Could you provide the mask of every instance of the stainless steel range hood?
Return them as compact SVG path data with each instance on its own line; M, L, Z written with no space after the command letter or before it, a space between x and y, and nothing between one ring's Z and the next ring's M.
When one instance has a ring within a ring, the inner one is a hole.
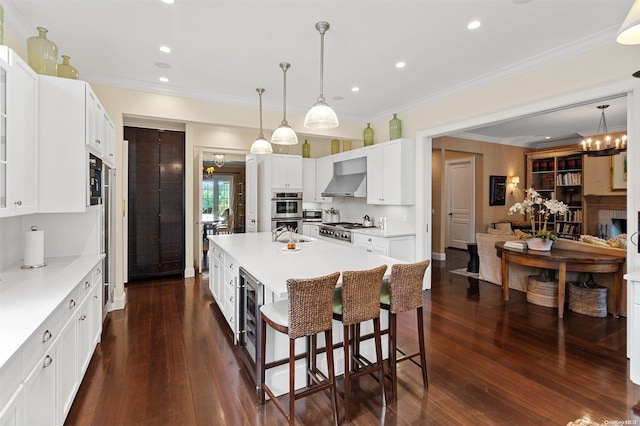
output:
M332 179L325 190L322 194L323 197L366 197L366 157L362 157L336 162L334 164L334 174Z

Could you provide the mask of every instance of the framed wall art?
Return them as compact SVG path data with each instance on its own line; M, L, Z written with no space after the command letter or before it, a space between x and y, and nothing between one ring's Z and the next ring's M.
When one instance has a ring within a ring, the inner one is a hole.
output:
M506 176L490 176L490 191L489 206L504 206L506 199Z
M610 157L611 159L611 186L613 191L620 190L627 190L627 152L623 152L621 153Z

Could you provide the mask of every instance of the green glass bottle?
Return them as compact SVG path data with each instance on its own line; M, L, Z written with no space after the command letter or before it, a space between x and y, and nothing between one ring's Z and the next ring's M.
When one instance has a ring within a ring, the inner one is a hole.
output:
M340 140L338 139L332 139L331 142L331 154L335 154L340 152Z
M310 158L310 145L306 139L305 140L302 146L302 157L305 158Z
M373 145L374 141L374 131L375 130L370 127L370 123L367 123L367 126L364 130L364 146L368 146Z
M67 55L62 55L63 62L62 64L58 64L57 69L57 76L59 77L73 79L78 79L78 72L76 68L70 65L69 60L71 58Z
M390 140L392 140L401 138L402 128L402 124L401 120L397 118L397 113L394 113L392 118L389 122Z

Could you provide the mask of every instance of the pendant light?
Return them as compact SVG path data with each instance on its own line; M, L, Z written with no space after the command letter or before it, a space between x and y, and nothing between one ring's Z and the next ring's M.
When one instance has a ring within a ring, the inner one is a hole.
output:
M304 125L306 127L318 129L329 129L338 127L339 122L336 114L326 102L323 93L323 73L324 51L324 34L330 27L330 23L323 21L315 23L316 30L320 33L321 39L320 72L320 96L318 97L316 102L306 115Z
M278 64L283 71L284 78L283 93L283 119L280 126L273 132L271 139L271 144L290 145L298 144L298 139L295 132L288 124L286 117L286 73L291 65L286 62Z
M620 28L616 39L619 44L628 45L640 44L640 0L636 0L632 6L626 18Z
M224 164L225 160L225 155L223 154L215 154L214 157L214 164L218 167L222 167Z
M251 153L260 154L269 154L273 152L271 145L263 136L262 121L262 95L265 89L261 88L256 89L259 95L260 126L260 133L256 139L251 146L250 151Z

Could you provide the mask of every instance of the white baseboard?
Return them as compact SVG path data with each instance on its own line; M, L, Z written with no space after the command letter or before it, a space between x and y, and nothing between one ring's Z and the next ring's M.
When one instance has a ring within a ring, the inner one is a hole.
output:
M184 277L187 278L195 277L195 268L186 268L184 271Z
M443 261L447 260L446 259L446 253L440 253L432 252L431 258L434 260Z
M118 310L122 310L125 308L126 304L126 292L124 292L119 296L114 298L114 300L110 307L109 311Z

